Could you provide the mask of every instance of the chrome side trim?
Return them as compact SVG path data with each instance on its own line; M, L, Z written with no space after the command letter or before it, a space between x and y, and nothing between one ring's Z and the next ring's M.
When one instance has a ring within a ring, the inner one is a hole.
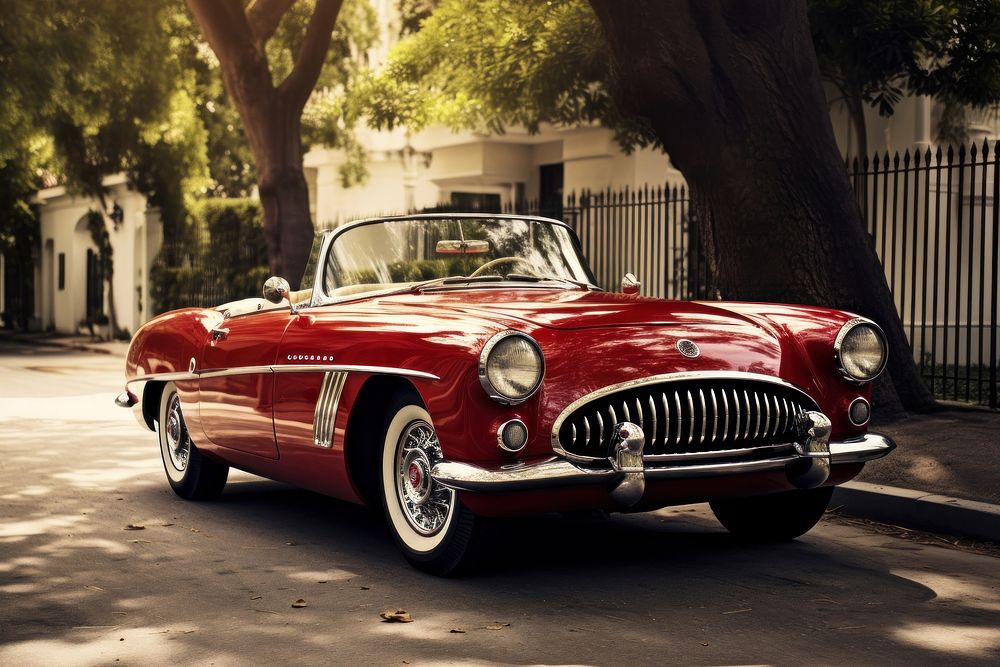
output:
M590 402L616 392L656 384L698 379L711 380L734 380L755 381L777 385L793 391L804 397L806 405L815 405L815 400L799 387L777 377L762 374L733 371L709 371L707 372L683 372L663 374L645 377L607 386L580 397L562 410L555 420L550 435L550 441L553 451L558 455L567 459L581 462L593 462L595 458L575 455L565 450L559 442L559 432L566 419L578 408ZM669 439L669 407L664 402L666 425L664 440ZM675 390L673 397L678 414L682 414L681 397ZM678 431L671 440L672 444L679 444L683 425L679 424ZM693 422L687 428L687 438L689 443L694 433L695 426ZM750 414L747 414L744 439L750 430ZM693 397L686 396L691 413L693 414ZM745 391L747 413L750 411L750 399ZM737 433L739 428L740 407L737 407ZM759 416L755 431L760 430ZM612 424L618 420L613 417ZM663 400L668 400L664 393Z
M605 460L607 467L587 468L557 456L537 463L520 463L492 469L469 463L442 460L432 468L431 476L439 483L455 490L490 493L570 486L582 484L613 483L622 479L623 473L616 470ZM778 456L752 461L698 464L692 465L653 467L645 466L643 474L647 480L689 479L785 470L792 464L807 458L793 453L786 456ZM895 446L891 440L879 434L868 434L859 438L829 443L833 465L857 463L879 458L889 453Z
M440 377L427 372L390 367L359 365L301 364L278 365L255 366L227 369L212 369L190 372L154 373L127 380L126 385L154 380L161 381L194 380L230 376L272 373L349 373L354 372L372 374L393 375L438 381Z
M331 447L335 430L335 423L337 411L341 394L348 376L347 372L327 372L324 377L314 414L313 430L314 434L314 442L316 446L327 448Z

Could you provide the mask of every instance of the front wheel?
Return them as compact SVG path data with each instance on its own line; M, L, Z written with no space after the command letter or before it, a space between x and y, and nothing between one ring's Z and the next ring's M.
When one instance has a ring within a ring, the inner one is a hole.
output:
M159 409L157 434L159 439L161 455L168 482L177 495L190 500L201 500L214 498L220 495L227 481L229 467L204 457L192 441L188 432L184 419L178 393L174 383L167 383L163 390Z
M397 395L390 405L383 428L380 485L382 503L390 530L407 560L416 568L440 576L451 574L467 563L483 522L462 504L455 491L437 484L430 476L432 466L443 458L442 450L429 415L415 395L408 392Z
M731 534L744 540L760 542L778 542L791 540L809 531L820 519L827 508L834 490L833 486L804 490L796 490L747 498L712 501L710 505L716 517Z

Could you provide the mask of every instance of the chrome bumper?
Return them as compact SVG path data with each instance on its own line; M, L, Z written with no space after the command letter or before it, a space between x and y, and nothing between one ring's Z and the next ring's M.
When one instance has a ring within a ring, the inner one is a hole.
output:
M825 483L831 465L865 462L885 456L895 448L893 441L885 436L873 433L842 441L829 442L829 422L823 414L807 412L801 428L802 438L793 445L796 453L778 457L745 461L683 465L648 466L643 464L641 454L643 437L640 427L627 422L615 426L617 435L607 467L586 467L559 457L533 463L520 463L491 469L468 463L443 461L434 466L431 472L432 479L444 486L462 491L489 492L521 491L574 485L604 483L609 485L612 497L624 507L634 505L642 496L646 480L691 479L773 471L786 471L791 483L801 488L812 488Z

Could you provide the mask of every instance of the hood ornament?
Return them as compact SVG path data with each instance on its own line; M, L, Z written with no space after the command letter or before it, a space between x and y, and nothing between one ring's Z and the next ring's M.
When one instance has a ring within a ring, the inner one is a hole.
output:
M690 358L697 358L700 354L700 349L698 345L689 339L681 339L677 341L676 346L677 350L685 357Z

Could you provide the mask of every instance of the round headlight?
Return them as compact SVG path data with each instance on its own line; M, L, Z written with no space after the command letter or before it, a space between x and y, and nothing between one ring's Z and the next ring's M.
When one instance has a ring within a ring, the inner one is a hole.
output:
M840 370L848 379L858 382L866 382L875 379L883 370L887 360L887 346L884 334L875 323L863 318L857 318L845 324L839 332L834 345L835 357Z
M489 340L480 355L479 372L480 381L484 389L491 398L505 404L511 404L523 402L536 392L541 383L544 371L544 363L542 354L536 342L525 334L513 331L506 331L498 334Z

